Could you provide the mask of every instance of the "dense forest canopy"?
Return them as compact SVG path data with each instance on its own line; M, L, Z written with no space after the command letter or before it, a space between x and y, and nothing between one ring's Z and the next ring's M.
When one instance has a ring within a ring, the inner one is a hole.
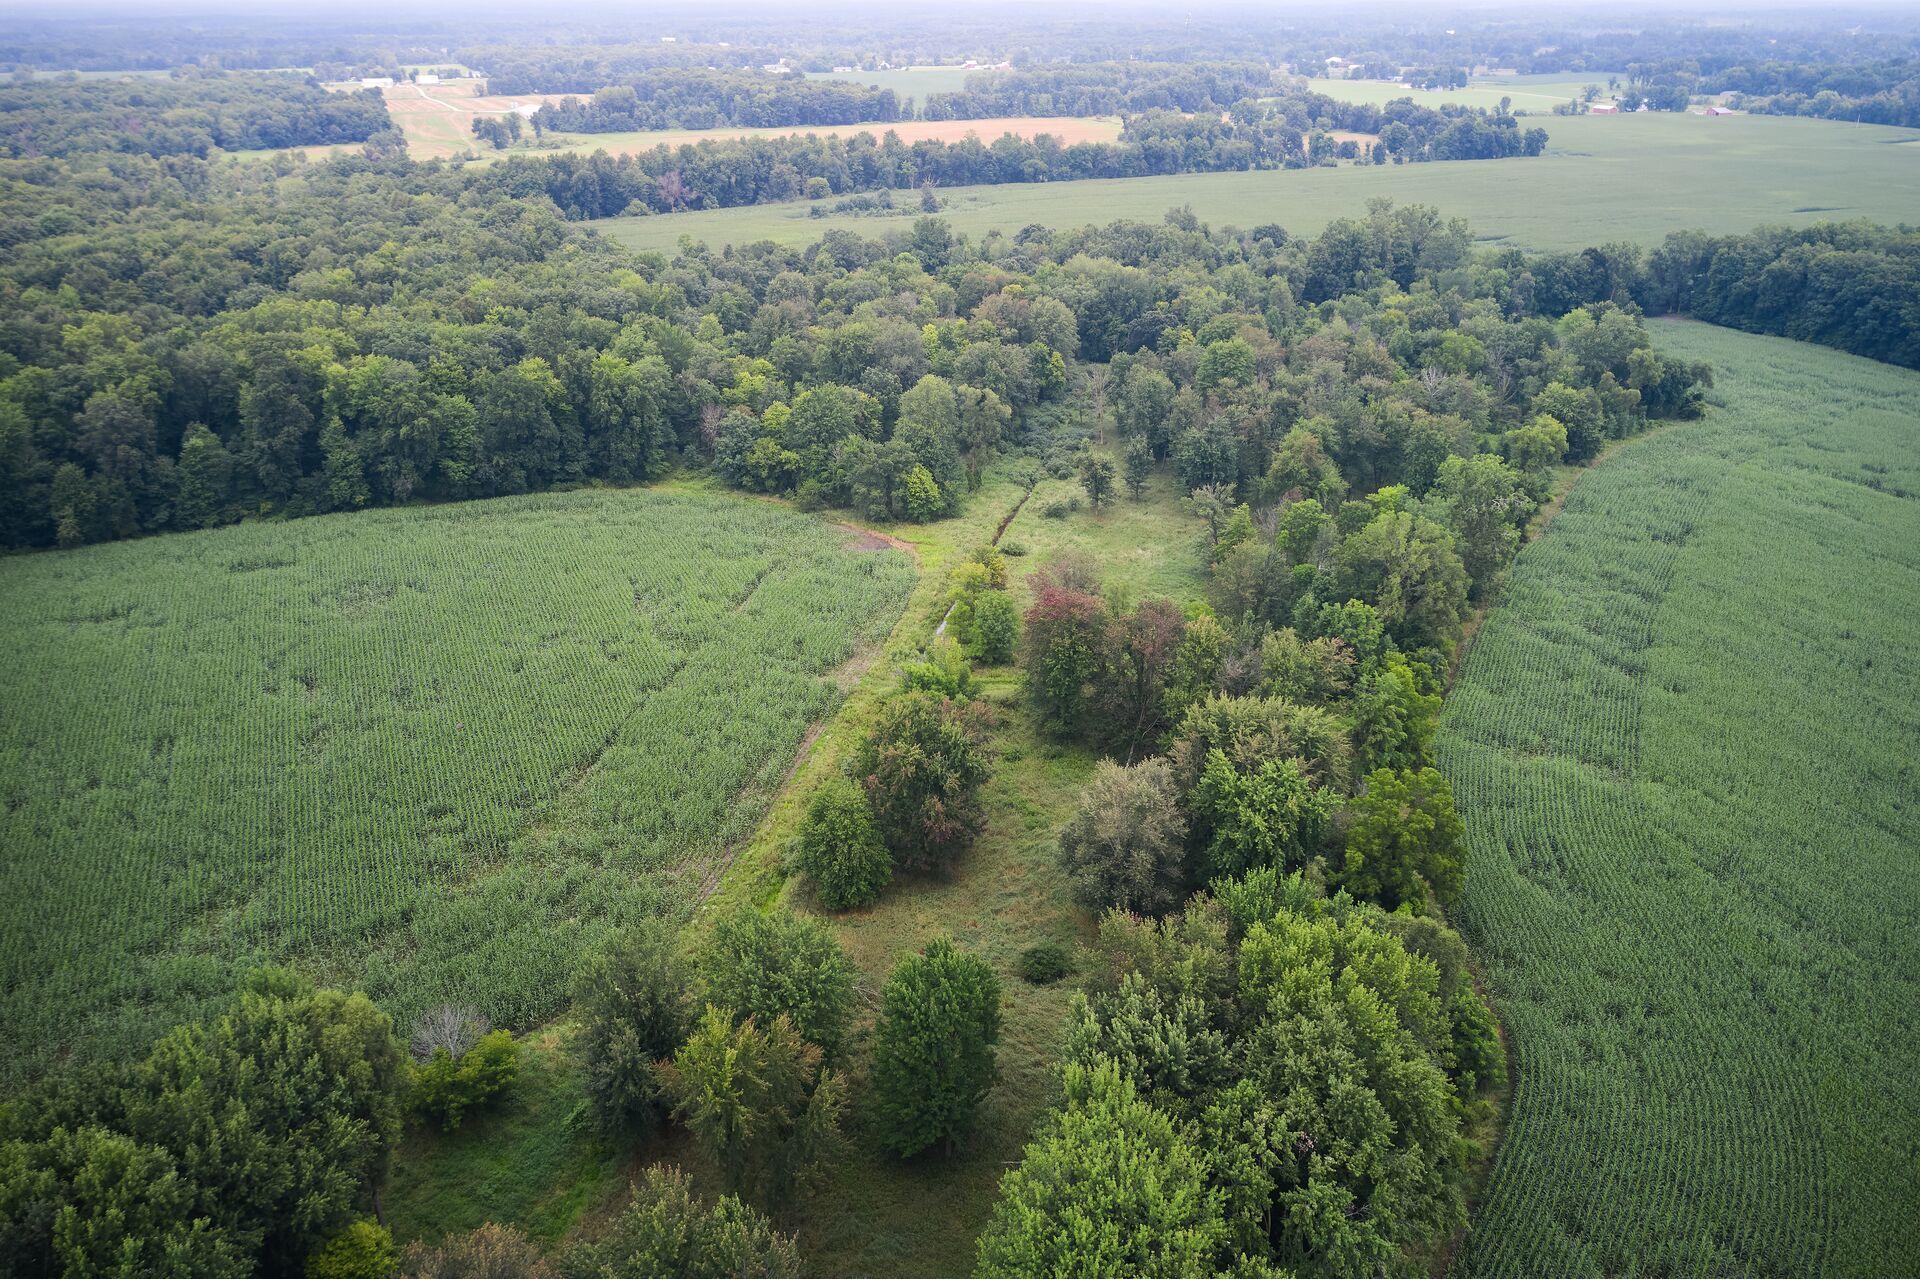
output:
M364 142L394 126L379 92L328 93L318 82L292 75L186 74L163 77L86 80L61 78L0 85L0 155L15 158L101 152L205 156L216 147L227 151Z

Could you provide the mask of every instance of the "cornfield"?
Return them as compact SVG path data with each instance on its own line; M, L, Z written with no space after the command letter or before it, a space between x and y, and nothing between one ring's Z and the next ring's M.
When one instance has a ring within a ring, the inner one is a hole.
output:
M470 1004L498 1024L522 1027L562 1007L576 953L606 928L652 914L679 912L770 802L807 728L838 700L834 670L892 626L916 575L905 555L856 552L833 527L768 504L655 492L586 492L240 527L0 561L0 1044L0 1081L30 1076L58 1056L117 1050L227 995L242 968L278 962L369 991L403 1021L436 1003Z
M1714 363L1720 404L1707 418L1631 445L1580 481L1559 517L1517 563L1507 599L1482 632L1448 701L1440 749L1472 843L1464 922L1510 1036L1518 1079L1508 1133L1456 1276L1883 1276L1913 1272L1920 1237L1920 719L1920 375L1789 342L1670 322L1655 333L1663 348Z

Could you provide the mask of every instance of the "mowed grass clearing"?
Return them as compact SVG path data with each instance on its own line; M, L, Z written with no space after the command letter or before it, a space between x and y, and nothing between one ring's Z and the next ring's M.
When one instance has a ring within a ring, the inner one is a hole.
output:
M1447 703L1439 746L1471 843L1463 921L1514 1049L1519 1089L1492 1181L1454 1274L1469 1277L1667 1275L1884 1276L1907 1272L1920 1249L1920 1114L1911 1095L1920 1057L1920 515L1920 375L1809 345L1668 321L1655 334L1663 351L1713 362L1720 404L1706 418L1627 445L1577 484L1555 522L1519 556L1507 598L1479 634Z
M225 998L246 966L291 962L321 980L366 990L402 1020L441 1000L471 1001L498 1022L523 1028L561 1010L578 951L606 928L658 913L681 916L760 821L810 725L840 703L849 661L891 628L915 580L909 557L776 505L705 494L605 490L314 518L12 558L0 563L0 848L0 1080L17 1080L72 1052L83 1057L126 1047Z
M1824 219L1867 218L1889 223L1911 221L1920 205L1920 131L1798 118L1647 113L1630 116L1557 118L1542 122L1551 139L1544 157L1376 167L1364 166L951 188L940 191L952 228L977 237L995 231L1011 236L1028 224L1071 227L1123 218L1158 220L1168 209L1186 206L1215 227L1277 223L1296 235L1312 235L1335 217L1363 215L1373 197L1428 203L1470 222L1484 240L1539 250L1567 250L1620 240L1655 245L1674 229L1738 232L1763 224L1805 224ZM715 247L765 240L794 245L814 243L829 228L873 234L873 219L850 215L811 218L806 201L592 223L630 248L672 251L683 234Z

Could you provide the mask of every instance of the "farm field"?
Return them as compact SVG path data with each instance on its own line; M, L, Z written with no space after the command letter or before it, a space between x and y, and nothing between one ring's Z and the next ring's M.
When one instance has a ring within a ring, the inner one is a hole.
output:
M843 80L892 90L902 98L912 98L917 105L924 103L930 94L962 91L967 76L980 73L957 66L912 66L881 71L858 70L845 72L833 71L807 73L807 78Z
M1451 104L1491 109L1498 108L1502 97L1510 99L1511 109L1518 114L1550 114L1553 107L1580 95L1586 84L1599 84L1603 91L1597 101L1610 101L1613 97L1605 88L1610 75L1621 74L1603 71L1580 74L1558 73L1553 74L1473 77L1465 88L1437 90L1412 89L1399 82L1373 79L1316 79L1310 82L1311 90L1340 101L1381 105L1400 98L1410 98L1418 105L1429 107Z
M1920 985L1912 950L1920 929L1920 654L1912 639L1920 625L1920 375L1799 343L1668 321L1655 334L1662 350L1713 362L1719 405L1706 418L1628 445L1580 482L1547 532L1521 553L1506 600L1481 631L1446 706L1439 746L1472 845L1463 919L1510 1037L1518 1081L1509 1132L1455 1276L1671 1274L1867 1277L1904 1273L1920 1250L1920 1191L1913 1178L1920 1128L1910 1085L1920 1074Z
M1157 220L1170 208L1185 205L1214 226L1278 223L1297 235L1311 235L1335 217L1361 215L1374 197L1429 203L1469 221L1485 241L1556 251L1621 240L1655 245L1671 230L1743 231L1764 223L1804 224L1824 219L1870 218L1894 223L1914 217L1913 191L1920 180L1920 132L1789 117L1706 117L1652 113L1624 117L1554 118L1543 158L1216 174L954 188L941 192L952 227L976 237L995 230L1010 236L1026 225L1072 226L1121 218ZM873 235L874 220L851 215L810 218L806 202L604 221L595 225L629 247L671 251L682 234L718 246L762 240L805 245L833 227Z
M607 927L657 913L681 914L760 821L809 725L839 703L852 660L891 628L915 579L908 556L775 505L687 492L592 491L247 525L0 562L5 622L0 680L0 847L0 1031L10 1080L62 1056L121 1048L222 1000L243 967L279 961L374 994L404 1022L428 1004L460 997L504 1024L527 1026L559 1011L577 950Z

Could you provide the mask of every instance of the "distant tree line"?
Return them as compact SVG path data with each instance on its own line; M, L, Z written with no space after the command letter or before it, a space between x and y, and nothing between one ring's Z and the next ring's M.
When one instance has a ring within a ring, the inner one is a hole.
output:
M46 79L0 85L0 154L9 157L62 157L83 152L205 156L214 149L237 150L363 142L394 126L379 92L329 93L316 82L293 76L233 75L189 75L169 78L103 79Z
M895 92L845 80L811 80L795 75L779 75L758 71L722 71L702 69L658 69L624 82L596 89L588 99L567 98L543 106L535 118L543 128L556 131L603 132L682 128L813 126L896 121L904 116Z
M1217 112L1242 99L1261 97L1272 90L1273 73L1264 63L1197 61L1193 62L1092 62L1024 67L968 75L962 91L930 94L921 107L921 117L930 120L953 120L1013 116L1091 116L1152 111Z
M1735 107L1756 113L1794 115L1913 128L1920 127L1920 60L1904 58L1866 64L1815 64L1769 61L1749 67L1737 66L1702 79L1700 92L1733 94Z

